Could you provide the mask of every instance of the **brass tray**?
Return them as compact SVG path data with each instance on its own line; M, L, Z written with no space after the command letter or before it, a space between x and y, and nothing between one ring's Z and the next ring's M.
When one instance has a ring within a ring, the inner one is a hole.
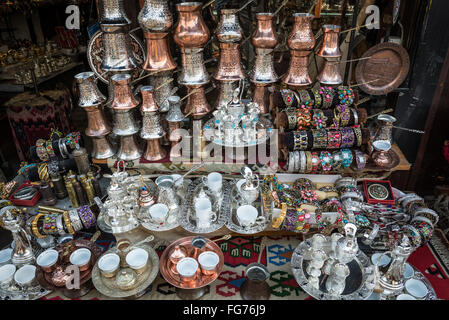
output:
M359 88L366 93L373 95L384 95L398 88L405 80L409 71L410 65L410 60L407 51L401 46L397 44L388 42L374 46L364 53L361 59L371 57L370 59L361 60L356 67L356 80L359 85ZM374 80L379 79L378 82Z
M192 244L192 241L195 236L191 236L179 239L170 244L164 251L161 256L160 263L160 268L161 274L166 281L177 288L186 289L195 289L205 287L217 279L221 272L224 264L224 257L222 251L219 246L209 239L206 238L206 244L201 251L212 251L219 255L219 261L216 272L209 276L199 275L194 283L186 283L181 280L178 274L175 274L172 270L175 266L168 258L171 252L174 250L175 246L182 246L187 250L188 256L197 259L197 258L194 254L195 249Z
M92 281L96 289L101 293L106 296L114 298L124 298L136 295L147 289L157 276L159 269L159 257L153 248L149 245L145 244L140 244L142 245L132 246L135 248L141 248L145 250L149 253L149 258L147 264L147 270L143 273L137 276L137 285L133 288L129 290L123 290L116 286L115 281L115 277L111 278L106 278L102 275L98 266L98 260L92 271ZM118 253L118 249L114 246L105 253Z

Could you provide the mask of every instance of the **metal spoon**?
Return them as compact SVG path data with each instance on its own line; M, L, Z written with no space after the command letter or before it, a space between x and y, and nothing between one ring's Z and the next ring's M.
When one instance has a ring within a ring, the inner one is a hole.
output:
M131 250L132 248L147 242L150 242L154 240L154 237L155 236L151 235L149 236L143 240L138 242L137 243L130 246L122 250L123 252L127 252Z

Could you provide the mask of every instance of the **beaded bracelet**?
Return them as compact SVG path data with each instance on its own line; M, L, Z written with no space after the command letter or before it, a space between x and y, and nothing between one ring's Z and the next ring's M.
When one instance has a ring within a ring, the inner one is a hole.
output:
M312 172L316 172L318 171L318 167L320 163L320 159L317 152L313 152L311 153L312 157L311 162L312 166L311 170Z
M342 160L342 165L346 168L348 168L351 164L353 160L353 156L351 150L346 148L342 149L341 148Z
M341 142L341 130L329 129L327 133L328 133L328 146L327 144L328 149L336 149L340 148Z
M421 245L422 241L421 236L418 230L414 227L410 225L404 225L403 228L404 232L406 229L409 233L411 237L411 242L413 246L417 248L418 247Z
M310 179L304 178L298 178L293 184L293 188L294 188L301 191L304 190L313 190L314 186L312 181Z
M344 104L348 106L353 104L355 96L353 90L350 88L346 86L339 86L337 89L337 96L340 101L341 104Z
M322 103L322 97L320 93L319 94L319 90L315 89L312 90L312 91L314 95L315 105L315 107L320 107Z
M297 126L298 130L300 130L309 129L312 118L311 112L310 109L306 108L299 108L297 111Z
M300 102L302 106L303 107L313 108L314 103L310 95L307 90L300 90L298 93L300 98Z
M85 206L80 207L78 210L78 214L85 228L88 229L93 226L95 225L96 221L95 216L92 212L89 207L85 205Z
M323 109L329 109L332 105L334 93L332 87L320 87L319 93L322 95L322 105Z
M314 109L313 119L312 120L312 124L315 129L321 129L326 128L326 122L328 119L324 114L324 113L322 110L318 109Z
M52 158L56 156L53 148L52 141L50 140L49 139L46 143L46 150L50 158Z
M58 233L58 231L56 223L56 219L58 215L59 214L48 214L44 216L43 229L44 233L49 234L54 234Z
M280 93L285 105L289 108L292 106L295 101L295 96L292 90L287 89L284 89L280 90Z
M65 141L67 145L68 145L73 149L75 149L79 144L80 137L80 133L78 132L73 132L71 133L70 133L65 137Z
M345 148L352 147L354 144L355 137L354 134L354 130L351 128L345 127L340 129L341 135L341 142L340 146L341 148Z
M313 142L313 148L316 149L324 149L326 148L328 144L327 137L327 130L325 129L321 129L319 130L312 130Z
M323 151L322 153L321 151L320 157L322 169L324 171L328 171L332 170L332 157L331 153L327 151Z

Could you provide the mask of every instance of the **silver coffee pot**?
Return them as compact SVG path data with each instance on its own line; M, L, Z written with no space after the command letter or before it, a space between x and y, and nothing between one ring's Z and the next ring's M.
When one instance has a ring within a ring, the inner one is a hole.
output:
M345 237L339 240L338 239L336 250L337 258L340 263L346 264L352 261L356 256L358 252L359 248L356 237L357 228L355 224L347 223L344 227L345 233Z
M260 183L258 174L253 174L253 172L249 167L245 166L241 169L241 173L243 177L244 177L246 181L242 184L241 189L241 195L244 200L247 204L250 204L257 200L259 196L259 187Z

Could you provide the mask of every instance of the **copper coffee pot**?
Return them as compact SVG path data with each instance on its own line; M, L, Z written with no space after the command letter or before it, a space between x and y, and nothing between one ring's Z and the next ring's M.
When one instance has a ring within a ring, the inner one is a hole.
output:
M160 139L150 139L152 140L147 140L147 143L146 150L143 156L145 160L152 161L159 161L165 158L167 154L167 153L162 147L160 143Z
M118 159L121 160L128 161L140 159L142 152L140 148L137 143L135 135L129 135L127 136L120 136L120 146L119 150L117 154Z
M286 75L282 81L289 86L296 87L310 86L313 82L309 74L308 66L309 56L305 55L304 56L304 52L295 50L290 50L291 58L288 71Z
M250 81L254 83L267 84L277 82L278 76L275 71L274 67L273 58L273 49L256 48L256 60L252 71L250 77Z
M173 23L173 18L170 9L168 5L168 0L145 0L144 4L141 9L138 16L138 21L144 33L159 32L166 32L172 27Z
M182 136L174 132L176 131L176 130L181 128L181 122L172 122L168 121L169 127L170 137L169 135L169 140L171 143L170 155L170 159L182 158L182 153L180 148L177 146L181 143L180 141L182 140Z
M177 10L179 14L179 19L175 28L173 37L175 42L180 46L182 51L185 48L199 48L205 45L208 41L210 36L210 32L202 16L202 2L184 2L176 5Z
M160 122L159 111L159 107L156 102L154 98L154 88L151 86L144 86L141 88L142 100L141 112L143 116L143 121L140 137L146 140L158 139L164 136L165 134Z
M321 84L326 85L338 85L343 83L343 79L340 73L339 62L340 58L326 58L324 64L323 70L321 72L317 77L317 79Z
M324 34L323 39L323 43L321 48L317 55L326 58L337 58L341 57L341 54L339 46L339 35L341 27L337 25L323 25L322 29Z
M278 36L274 29L273 19L274 15L271 13L257 13L256 16L257 23L251 39L252 44L255 48L270 49L274 49L278 43Z
M79 94L79 98L78 105L81 107L86 107L97 106L102 104L106 101L106 97L101 93L97 86L97 80L93 72L83 72L75 75L75 79L78 87Z
M134 56L133 50L131 48L129 32L129 25L101 25L104 52L104 56L100 68L101 70L111 72L115 71L126 72L134 70L137 66Z
M254 92L252 101L258 104L259 109L261 114L264 114L269 113L270 109L270 94L268 90L268 85L262 84L254 83Z
M220 49L220 56L219 65L217 70L213 77L217 80L222 81L235 81L246 78L246 76L242 68L241 61L240 52L238 43L221 42L219 43Z
M195 86L187 86L189 96L184 110L184 114L191 114L195 118L201 117L211 112L212 110L207 100L205 94L205 88L199 85Z
M84 109L87 113L88 125L85 131L86 136L93 137L103 137L109 134L112 130L110 125L106 119L104 113L104 105L99 106L85 107Z
M167 71L171 70L176 69L177 65L172 58L168 44L168 33L145 33L146 47L146 55L145 62L142 68L148 72L161 71Z
M314 14L304 13L293 13L294 23L293 28L289 35L288 40L288 45L291 50L295 50L302 51L304 55L309 55L313 49L315 45L316 41L312 29L312 22L314 18Z
M92 137L93 149L91 156L95 159L106 159L111 157L115 155L115 151L114 149L109 142L107 138L108 137L102 136L104 137Z
M115 110L119 110L123 111L132 109L140 105L136 98L135 98L131 89L131 74L117 74L112 76L113 94L113 100L111 104L111 108Z

